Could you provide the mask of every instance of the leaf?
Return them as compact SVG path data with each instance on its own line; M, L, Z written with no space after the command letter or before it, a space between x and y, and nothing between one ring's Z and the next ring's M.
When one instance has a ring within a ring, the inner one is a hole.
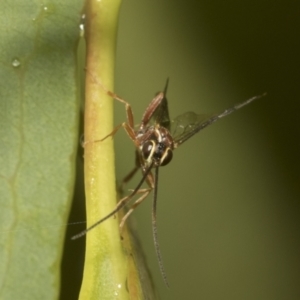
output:
M65 227L59 226L66 223L70 207L74 184L76 150L78 143L78 129L79 111L78 90L76 82L76 50L79 34L79 25L83 1L52 1L42 6L39 2L15 1L1 1L0 6L1 13L0 22L1 30L0 51L1 63L0 74L1 78L0 87L0 206L1 235L0 240L0 299L57 299L59 293L60 267Z

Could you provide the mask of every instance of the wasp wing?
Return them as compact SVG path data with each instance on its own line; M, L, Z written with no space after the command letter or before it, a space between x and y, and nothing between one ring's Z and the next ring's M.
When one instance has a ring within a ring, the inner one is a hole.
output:
M193 112L187 112L185 113L180 115L171 121L171 129L172 135L174 140L175 148L199 131L204 128L208 125L207 122L214 116L202 114L200 115Z
M222 118L229 115L234 112L243 107L249 104L253 101L262 97L266 95L266 92L264 94L257 96L251 98L241 103L237 104L232 107L227 109L222 112L216 114L210 115L199 115L192 112L188 112L178 116L171 123L171 130L173 135L174 141L174 148L176 148L181 144L190 138L195 134L210 125Z
M170 129L170 120L169 113L168 104L166 96L168 85L169 79L167 79L164 90L163 94L163 98L161 102L157 108L154 112L149 123L154 125L157 124L165 128Z

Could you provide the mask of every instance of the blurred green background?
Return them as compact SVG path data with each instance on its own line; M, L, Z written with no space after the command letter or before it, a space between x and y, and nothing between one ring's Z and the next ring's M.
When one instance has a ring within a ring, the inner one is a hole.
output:
M154 250L151 227L151 199L146 200L134 213L133 221L141 240L154 281L161 299L252 299L300 299L300 259L299 218L300 194L299 169L300 135L299 74L300 60L299 55L300 1L170 1L155 0L151 1L123 0L119 25L115 92L130 103L134 111L136 124L140 120L145 109L156 92L163 89L166 78L170 77L168 95L170 114L174 117L186 111L205 113L217 112L260 93L267 92L268 96L207 128L176 150L172 163L160 170L158 205L158 232L162 254L171 290L165 287L160 274ZM115 136L117 177L119 181L134 166L134 146L123 131ZM116 102L116 125L125 119L125 108ZM69 268L63 280L72 280ZM73 248L73 259L78 261L80 256ZM127 186L133 189L135 180Z

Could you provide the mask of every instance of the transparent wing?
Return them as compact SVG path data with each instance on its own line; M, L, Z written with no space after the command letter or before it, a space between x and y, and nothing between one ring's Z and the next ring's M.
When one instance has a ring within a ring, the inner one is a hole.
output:
M171 133L173 137L175 144L181 144L183 139L188 136L192 133L194 134L202 129L195 131L199 128L201 128L202 124L206 124L208 120L209 120L214 116L212 115L200 114L200 115L193 112L187 112L183 114L178 116L174 119L171 122Z
M160 104L157 108L155 112L153 114L149 123L152 125L159 124L159 125L168 129L170 129L170 120L169 113L168 104L166 96L168 85L169 80L167 77L166 83L164 89L164 97Z
M168 105L166 97L164 97L161 103L153 114L149 122L150 125L160 124L159 125L168 129L170 128L170 121L169 114Z
M175 148L187 140L195 134L220 119L249 104L253 101L262 97L266 95L265 92L264 94L257 96L251 98L241 103L237 104L232 107L227 109L222 112L216 114L208 115L199 115L192 112L188 112L178 116L171 123L171 130L174 140L174 146Z

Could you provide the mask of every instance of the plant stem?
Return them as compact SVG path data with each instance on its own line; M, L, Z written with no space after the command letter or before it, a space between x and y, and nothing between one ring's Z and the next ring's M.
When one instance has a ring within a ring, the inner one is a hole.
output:
M116 42L117 25L120 0L104 0L100 1L88 0L86 8L86 47L87 45L85 116L84 134L86 143L84 156L85 164L84 170L85 174L86 207L87 215L87 227L91 225L111 211L116 206L115 169L114 162L113 139L109 138L102 142L92 142L100 139L113 130L113 100L96 81L101 82L106 89L113 90L114 61ZM87 234L86 241L86 250L84 274L80 295L80 299L115 299L116 295L120 295L118 299L128 299L128 294L125 288L127 264L126 257L123 253L119 234L117 218L111 218Z

